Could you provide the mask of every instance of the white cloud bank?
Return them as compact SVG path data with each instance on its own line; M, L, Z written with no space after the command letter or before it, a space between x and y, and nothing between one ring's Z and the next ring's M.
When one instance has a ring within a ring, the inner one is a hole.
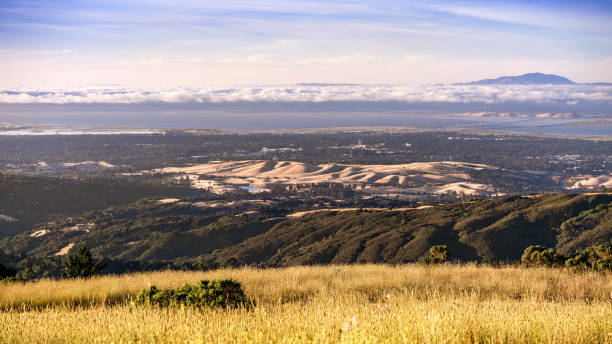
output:
M0 103L9 104L94 104L98 103L115 104L137 104L157 102L170 103L215 103L238 102L314 102L355 101L376 102L395 101L411 103L430 102L475 103L534 102L538 103L557 102L565 102L569 105L584 101L612 103L612 86L577 85L559 86L544 85L530 86L519 86L497 85L488 86L472 85L426 85L422 86L331 84L297 84L299 85L224 88L208 87L199 88L187 87L146 89L114 87L107 88L31 89L24 88L0 90Z

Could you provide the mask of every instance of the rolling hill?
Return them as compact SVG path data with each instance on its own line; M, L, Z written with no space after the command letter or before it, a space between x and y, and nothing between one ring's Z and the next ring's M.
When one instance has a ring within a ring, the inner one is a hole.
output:
M530 245L538 244L555 248L564 255L596 243L605 242L612 238L612 194L585 195L557 195L532 198L524 197L515 197L454 204L422 209L380 212L362 211L330 213L319 213L280 223L267 232L237 245L209 255L210 259L223 260L233 257L245 263L260 263L273 266L281 266L305 264L378 263L398 263L414 261L425 255L432 245L447 244L453 257L463 261L486 259L490 260L519 259L524 249Z
M552 74L534 73L528 73L517 76L505 76L493 79L486 79L464 83L460 83L457 85L549 85L576 85L576 83L564 77Z
M32 225L46 220L54 214L76 215L86 211L106 208L110 206L130 203L145 197L158 196L173 196L186 195L188 191L174 187L163 186L147 183L129 182L100 178L84 178L80 179L4 174L0 173L0 238L18 233L30 229Z
M599 86L612 86L612 83L604 82L578 83L564 77L552 74L546 74L537 72L535 73L529 73L517 76L504 76L492 79L485 79L463 83L456 83L453 85L576 85Z
M20 257L51 257L58 260L71 246L87 245L99 256L127 261L185 261L214 263L231 260L263 266L284 266L308 264L381 263L401 263L414 261L425 255L432 245L447 244L452 257L463 261L484 260L518 260L526 246L537 244L555 248L564 254L612 239L612 192L586 194L558 194L538 196L513 196L429 207L393 209L389 208L315 211L294 217L292 207L274 202L233 202L206 206L199 202L173 200L166 202L149 200L89 213L69 223L39 224L33 232L17 235L0 241L0 251Z
M293 161L243 160L245 161L214 162L186 167L170 167L153 170L154 173L184 175L190 176L192 186L196 188L208 188L211 184L206 178L213 176L226 185L242 185L247 184L252 187L264 188L276 184L297 184L302 183L313 184L330 182L348 184L356 184L372 186L388 185L408 187L412 187L416 190L439 194L449 192L473 195L495 193L491 186L476 182L471 177L471 173L486 171L496 171L501 169L490 165L454 161L422 162L404 164L382 165L366 165L329 163L316 165Z

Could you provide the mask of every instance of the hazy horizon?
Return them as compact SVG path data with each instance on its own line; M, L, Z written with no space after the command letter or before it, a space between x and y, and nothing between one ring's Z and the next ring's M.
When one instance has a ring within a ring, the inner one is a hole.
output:
M63 1L28 2L9 0L0 4L0 116L0 122L82 126L115 125L160 128L186 128L251 129L342 126L396 125L434 127L490 126L504 130L545 127L590 121L588 133L606 134L612 115L612 86L587 83L612 81L612 5L609 1L480 1L457 3L449 0L404 2L391 0L351 3L339 0L327 1L230 0L219 3L180 0L167 4L157 0L84 2L75 0ZM541 76L524 84L457 84L528 73L552 74L572 80L576 85L555 76Z

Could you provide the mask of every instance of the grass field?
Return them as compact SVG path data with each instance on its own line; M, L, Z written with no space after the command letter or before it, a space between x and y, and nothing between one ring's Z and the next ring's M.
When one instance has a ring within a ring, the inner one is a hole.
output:
M419 265L392 266L374 265L305 267L261 270L253 269L219 270L207 272L162 272L100 277L88 280L45 280L29 283L0 283L0 342L17 343L54 342L101 342L105 343L136 342L202 343L215 342L232 343L303 342L336 343L396 342L417 343L612 343L612 274L572 274L562 270L482 267L473 265L424 267ZM206 278L232 278L241 282L248 296L256 300L257 305L253 310L237 309L209 309L136 307L129 303L139 290L153 284L162 288L178 286L186 282L193 283Z

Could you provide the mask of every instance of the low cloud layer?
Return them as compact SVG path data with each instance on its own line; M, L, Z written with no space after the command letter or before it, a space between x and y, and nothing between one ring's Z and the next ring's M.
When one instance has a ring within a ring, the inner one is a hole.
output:
M0 90L0 104L124 104L163 103L221 103L244 102L335 102L340 101L381 102L396 101L410 103L444 102L453 103L478 103L497 104L509 102L557 103L561 102L572 105L582 102L612 103L612 86L577 85L573 86L552 86L548 85L528 86L511 86L499 85L489 86L467 85L436 85L414 86L370 85L301 84L301 85L224 88L169 88L149 89L109 87L66 89L10 89Z

